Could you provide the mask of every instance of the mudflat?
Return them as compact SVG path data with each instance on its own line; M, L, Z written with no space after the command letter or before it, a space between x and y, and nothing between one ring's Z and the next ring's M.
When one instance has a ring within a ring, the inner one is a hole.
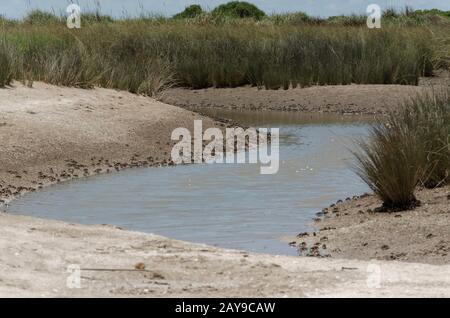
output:
M385 114L400 108L404 100L427 90L430 86L382 85L346 85L344 86L315 86L304 88L298 88L286 90L266 90L248 86L235 88L212 88L196 90L178 88L167 90L160 100L166 103L189 109L196 109L205 107L244 110L268 111L272 110L351 114Z

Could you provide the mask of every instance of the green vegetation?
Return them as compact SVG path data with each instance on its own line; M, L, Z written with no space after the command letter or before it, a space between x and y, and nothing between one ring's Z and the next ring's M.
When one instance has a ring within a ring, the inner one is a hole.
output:
M41 25L45 25L58 24L62 22L62 19L51 13L38 10L33 10L24 18L23 23L37 26Z
M383 202L383 206L382 211L405 210L413 208L417 205L417 201L414 195L414 190L420 179L423 172L421 169L422 158L418 157L421 152L414 136L409 131L401 129L391 129L384 125L379 125L372 128L370 138L368 142L364 141L360 143L360 151L355 153L358 163L356 168L356 172L367 185L380 197Z
M443 11L436 9L433 9L429 10L417 10L413 12L417 15L438 15L443 16L449 18L450 18L450 11Z
M85 13L81 16L83 17L82 20L85 24L89 25L95 23L110 23L114 22L114 19L110 16L101 14L100 11L96 11L96 12L89 13Z
M250 85L272 89L314 85L362 83L379 84L417 84L419 77L432 74L434 68L446 68L450 64L448 50L450 20L439 14L439 20L427 20L428 14L420 13L423 21L428 21L424 27L421 22L404 24L404 20L413 21L413 13L393 15L382 29L370 30L365 25L365 17L357 16L323 19L311 17L303 13L267 16L255 7L244 2L232 2L217 8L210 13L204 12L200 6L194 5L172 18L147 16L116 20L99 12L82 14L82 29L67 29L64 17L57 17L50 13L34 11L21 21L10 21L1 17L2 37L0 76L6 86L12 78L30 83L38 80L60 85L91 87L96 85L152 95L167 87L174 85L196 88Z
M179 19L184 19L195 18L203 14L204 14L204 12L200 5L192 5L188 7L186 7L184 11L173 16L175 17L172 18Z
M427 94L415 97L400 113L391 119L391 125L403 127L414 133L417 139L417 143L424 152L422 155L424 161L422 165L422 169L426 174L421 181L424 186L430 188L436 187L450 183L450 90L446 91L435 87L436 91L432 94Z
M231 18L252 18L258 20L260 20L267 15L264 12L251 3L238 1L233 1L228 3L220 5L212 11L212 16L221 16Z
M10 50L8 46L4 41L0 41L0 88L2 88L10 84L13 78L13 56L11 56Z
M414 196L414 191L417 185L432 188L450 184L450 90L438 89L431 94L420 95L415 97L402 108L400 112L391 114L387 123L374 125L369 141L363 141L360 145L360 150L355 153L358 163L355 171L372 189L383 201L383 210L389 211L396 210L405 210L413 207L419 203Z

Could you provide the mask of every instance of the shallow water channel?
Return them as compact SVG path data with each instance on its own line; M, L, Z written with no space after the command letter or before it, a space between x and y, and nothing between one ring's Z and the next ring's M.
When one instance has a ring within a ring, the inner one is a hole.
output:
M353 147L355 138L367 135L370 118L357 116L319 115L279 112L255 113L251 112L202 110L213 115L233 119L243 124L258 127L280 127L280 168L278 174L261 176L258 164L205 164L155 168L143 168L127 170L115 174L101 175L48 187L36 192L27 194L10 204L7 212L86 224L114 224L128 229L154 233L177 239L229 248L268 253L296 255L297 251L280 238L309 230L314 214L337 200L369 191L366 185L361 182L351 169L352 156L349 150Z

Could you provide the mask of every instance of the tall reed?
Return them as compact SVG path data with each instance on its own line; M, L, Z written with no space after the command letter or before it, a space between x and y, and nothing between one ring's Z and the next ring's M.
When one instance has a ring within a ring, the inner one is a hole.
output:
M14 52L13 78L20 79L41 80L60 85L87 87L97 85L153 94L163 88L174 85L196 88L250 85L271 89L286 88L298 86L359 83L363 84L417 84L419 76L432 75L436 49L434 39L444 33L437 28L387 26L379 30L370 30L364 25L314 22L306 15L267 17L260 20L231 18L219 15L204 14L188 19L171 19L160 17L147 17L118 20L98 14L92 14L82 21L82 29L67 29L63 19L37 12L22 21L4 24L3 31L4 42ZM296 22L304 20L309 22L301 25ZM2 72L7 77L8 72Z

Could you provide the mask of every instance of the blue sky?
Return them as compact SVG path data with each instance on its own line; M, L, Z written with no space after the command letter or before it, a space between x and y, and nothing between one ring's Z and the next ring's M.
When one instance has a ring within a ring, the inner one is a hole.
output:
M74 2L79 4L84 12L96 8L96 3L99 3L103 13L118 17L126 15L139 15L143 8L144 12L167 15L172 15L182 10L187 6L191 4L200 4L206 9L211 9L220 4L229 1L225 0L77 0L73 1L67 0L0 0L0 14L4 15L10 18L20 18L29 11L37 8L45 10L51 10L57 13L65 12L68 3ZM391 7L403 8L406 4L416 9L421 9L438 8L444 10L450 10L450 0L247 0L255 4L268 13L282 13L292 11L303 11L314 16L325 16L356 13L364 13L368 4L374 3L379 4L382 8Z

